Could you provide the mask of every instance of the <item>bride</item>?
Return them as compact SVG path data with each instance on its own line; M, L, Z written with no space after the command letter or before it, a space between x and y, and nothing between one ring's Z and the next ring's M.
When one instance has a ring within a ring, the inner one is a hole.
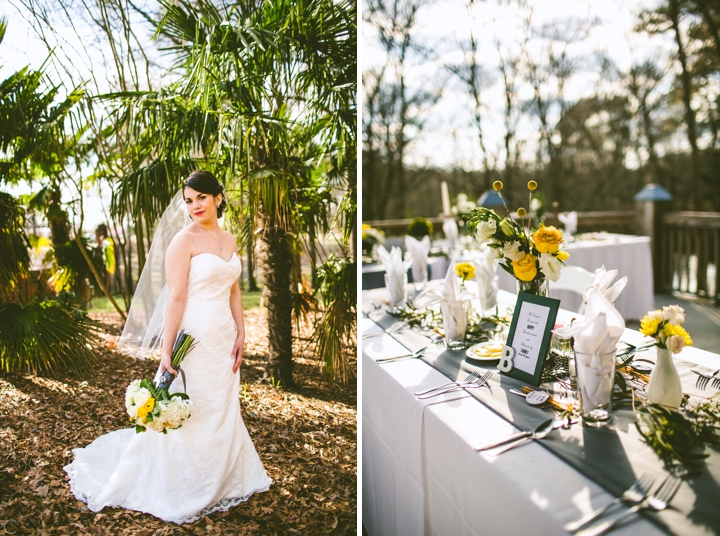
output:
M150 431L137 434L133 428L114 431L100 437L85 448L74 449L74 461L65 467L73 494L96 512L107 506L119 507L148 513L164 520L179 523L191 522L212 511L226 510L250 497L253 493L266 491L271 484L241 417L239 398L239 369L243 358L244 326L241 295L237 280L242 272L234 235L219 228L218 220L227 206L221 185L210 172L194 171L184 182L182 188L160 220L119 346L131 350L136 357L142 357L161 341L161 358L158 375L168 369L176 375L169 358L176 335L182 328L199 342L182 363L187 385L179 377L171 386L170 393L184 389L192 402L191 415L179 429L163 434ZM151 290L163 279L166 275L167 282L159 296Z

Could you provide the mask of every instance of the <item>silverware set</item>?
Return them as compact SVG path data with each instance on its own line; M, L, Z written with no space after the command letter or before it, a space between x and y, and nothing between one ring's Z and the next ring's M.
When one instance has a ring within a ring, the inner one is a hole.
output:
M712 387L715 389L720 389L720 377L717 377L717 374L720 373L720 369L714 371L710 373L705 373L696 369L691 369L692 372L698 375L696 383L696 388L703 390L705 390L712 379Z
M383 332L377 332L363 335L362 338L363 339L369 338L385 334L389 334L398 333L407 327L404 325L402 325L397 327L382 331Z
M636 481L618 498L609 504L578 520L568 523L563 527L566 531L584 536L599 536L610 531L629 517L642 510L651 509L657 511L665 510L683 481L669 474L653 494L649 493L655 480L647 475L643 475ZM612 518L581 530L580 529L598 518L618 504L624 504L631 507Z
M462 381L451 382L423 391L416 392L415 395L420 399L428 399L448 393L461 390L477 388L484 386L489 387L487 383L492 376L492 371L487 371L481 375L477 372L472 372Z

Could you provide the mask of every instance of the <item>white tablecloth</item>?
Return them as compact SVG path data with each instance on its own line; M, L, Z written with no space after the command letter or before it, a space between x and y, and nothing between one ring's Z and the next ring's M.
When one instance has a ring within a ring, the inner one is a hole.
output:
M616 307L625 319L639 319L654 308L652 259L649 237L607 234L597 234L598 240L580 240L566 244L565 248L571 255L566 265L578 266L592 272L604 265L607 270L618 269L618 274L616 280L624 276L628 276L628 284L616 302ZM551 292L551 297L561 299L561 307L576 312L581 304L579 295L566 291ZM500 288L509 292L516 292L516 280L500 268L498 271Z
M407 350L388 334L363 339L362 367L362 518L369 535L462 535L529 534L536 535L565 534L562 525L606 504L614 498L593 482L541 446L529 444L494 458L473 449L478 446L516 431L513 426L474 398L457 393L420 401L413 392L443 384L448 378L418 359L379 364L374 359L406 354ZM612 533L632 535L662 534L656 526L639 518ZM683 352L683 359L709 366L720 361L720 356L687 347ZM362 333L382 332L372 320L363 317ZM644 340L638 332L627 330L622 339L632 343ZM501 303L514 303L514 297L500 291ZM560 310L558 320L567 322L572 313Z

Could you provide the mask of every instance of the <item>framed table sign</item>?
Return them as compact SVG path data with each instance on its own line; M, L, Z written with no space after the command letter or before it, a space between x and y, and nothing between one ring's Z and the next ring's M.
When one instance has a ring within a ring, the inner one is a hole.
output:
M498 368L501 372L534 386L539 386L543 365L547 355L560 302L559 300L520 292L518 297L506 344Z

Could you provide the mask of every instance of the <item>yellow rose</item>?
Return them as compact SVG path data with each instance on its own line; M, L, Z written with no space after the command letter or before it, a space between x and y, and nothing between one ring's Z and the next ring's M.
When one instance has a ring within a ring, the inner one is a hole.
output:
M475 277L475 267L470 263L465 262L461 262L456 265L456 275L460 277L465 281L471 279Z
M147 401L144 405L138 408L137 414L140 418L144 420L147 416L153 410L155 403L155 399L151 397Z
M522 281L527 282L531 281L537 276L537 269L536 262L538 258L528 253L525 257L518 261L514 261L511 263L515 277Z
M570 256L568 252L564 250L560 250L556 253L555 257L559 260L563 262L567 260Z
M563 240L562 231L557 229L554 226L546 227L542 223L538 230L532 235L532 239L537 250L542 253L556 253L560 246L560 244Z

